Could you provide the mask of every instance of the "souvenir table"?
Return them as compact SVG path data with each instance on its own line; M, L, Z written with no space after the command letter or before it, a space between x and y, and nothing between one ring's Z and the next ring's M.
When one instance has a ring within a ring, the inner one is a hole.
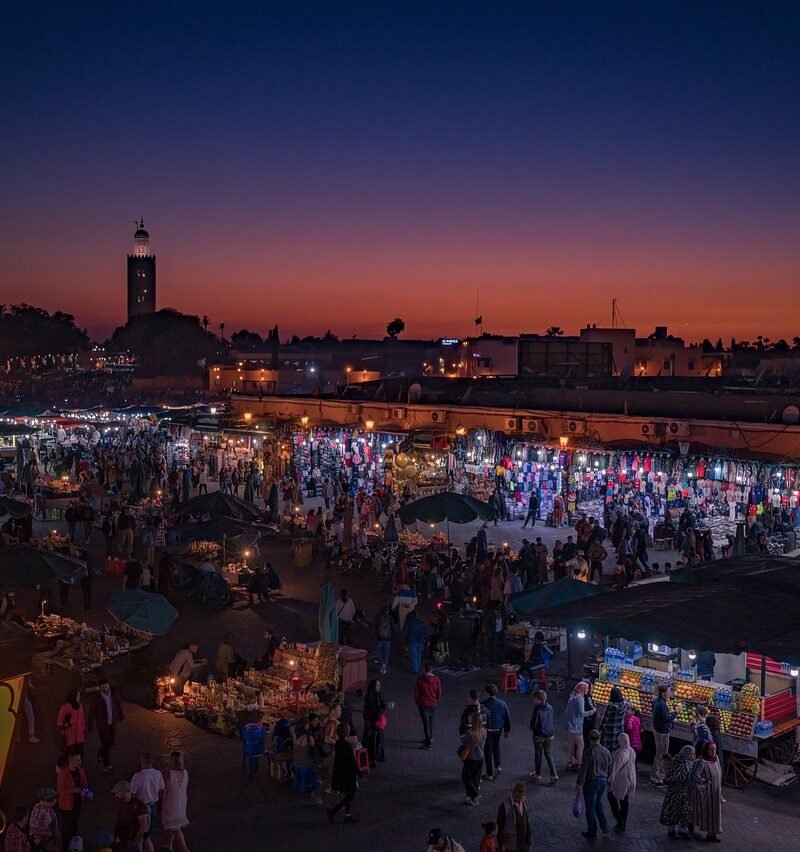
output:
M317 697L315 690L329 684L337 684L339 678L337 646L329 644L303 645L283 645L275 651L273 667L263 670L247 669L241 677L218 682L211 679L207 684L187 683L181 696L172 695L171 678L158 678L155 683L156 707L167 709L211 731L227 735L238 735L243 719L249 722L260 721L269 725L283 718L294 718L300 713L312 711L322 713L327 708Z

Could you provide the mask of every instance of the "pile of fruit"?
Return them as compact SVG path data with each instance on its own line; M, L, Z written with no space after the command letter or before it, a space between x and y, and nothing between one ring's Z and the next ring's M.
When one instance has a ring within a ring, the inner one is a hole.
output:
M623 685L637 688L641 687L642 679L641 673L634 670L623 669L621 672L620 683Z
M690 683L677 681L675 685L675 694L678 698L708 705L711 701L715 693L715 689L707 686L702 686L696 683Z
M641 693L636 689L629 687L622 687L621 690L626 701L628 701L631 706L641 710Z
M760 713L761 707L760 693L757 685L752 683L747 683L742 686L740 693L740 705L742 710L756 715Z
M610 683L598 680L594 684L592 690L592 698L596 701L604 703L608 703L612 686Z
M755 717L751 713L737 712L732 712L727 733L733 736L742 737L747 739L751 738Z
M732 714L731 710L723 709L716 709L711 711L713 714L718 716L720 720L720 728L722 733L729 733Z
M692 705L682 704L677 701L671 709L676 710L678 714L675 721L677 723L689 726L694 720L694 711Z
M648 715L652 715L653 695L646 693L641 693L641 712Z

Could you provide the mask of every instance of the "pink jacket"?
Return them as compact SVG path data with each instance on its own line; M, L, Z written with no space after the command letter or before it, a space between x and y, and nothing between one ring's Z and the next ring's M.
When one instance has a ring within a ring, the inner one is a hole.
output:
M77 710L72 707L70 703L65 703L60 708L57 719L57 726L64 733L66 746L69 746L85 742L86 728L86 724L83 707L79 706Z
M625 717L624 730L628 735L631 746L638 755L642 750L641 725L641 719L637 716L633 715L629 715Z

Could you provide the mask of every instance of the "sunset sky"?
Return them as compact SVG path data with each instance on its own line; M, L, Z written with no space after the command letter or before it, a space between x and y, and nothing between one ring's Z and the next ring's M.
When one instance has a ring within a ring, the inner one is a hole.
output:
M286 334L381 335L392 316L404 317L407 337L473 333L477 291L485 331L537 332L554 323L572 333L588 322L609 324L611 298L617 296L625 322L646 334L658 323L690 339L797 335L800 270L800 5L795 2L550 2L240 3L234 2L38 3L5 1L0 9L0 175L0 303L25 302L75 313L79 324L100 337L125 321L125 264L137 218L143 216L158 258L158 305L210 316L212 324L263 332L277 322Z

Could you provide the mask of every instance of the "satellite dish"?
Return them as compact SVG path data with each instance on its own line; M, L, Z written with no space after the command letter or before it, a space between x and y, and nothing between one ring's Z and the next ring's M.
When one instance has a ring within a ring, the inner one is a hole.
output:
M785 425L796 425L800 419L800 409L794 405L789 405L783 411L782 416L782 420Z
M408 399L409 403L417 403L421 400L422 394L422 386L418 383L414 383L409 386L408 393Z

